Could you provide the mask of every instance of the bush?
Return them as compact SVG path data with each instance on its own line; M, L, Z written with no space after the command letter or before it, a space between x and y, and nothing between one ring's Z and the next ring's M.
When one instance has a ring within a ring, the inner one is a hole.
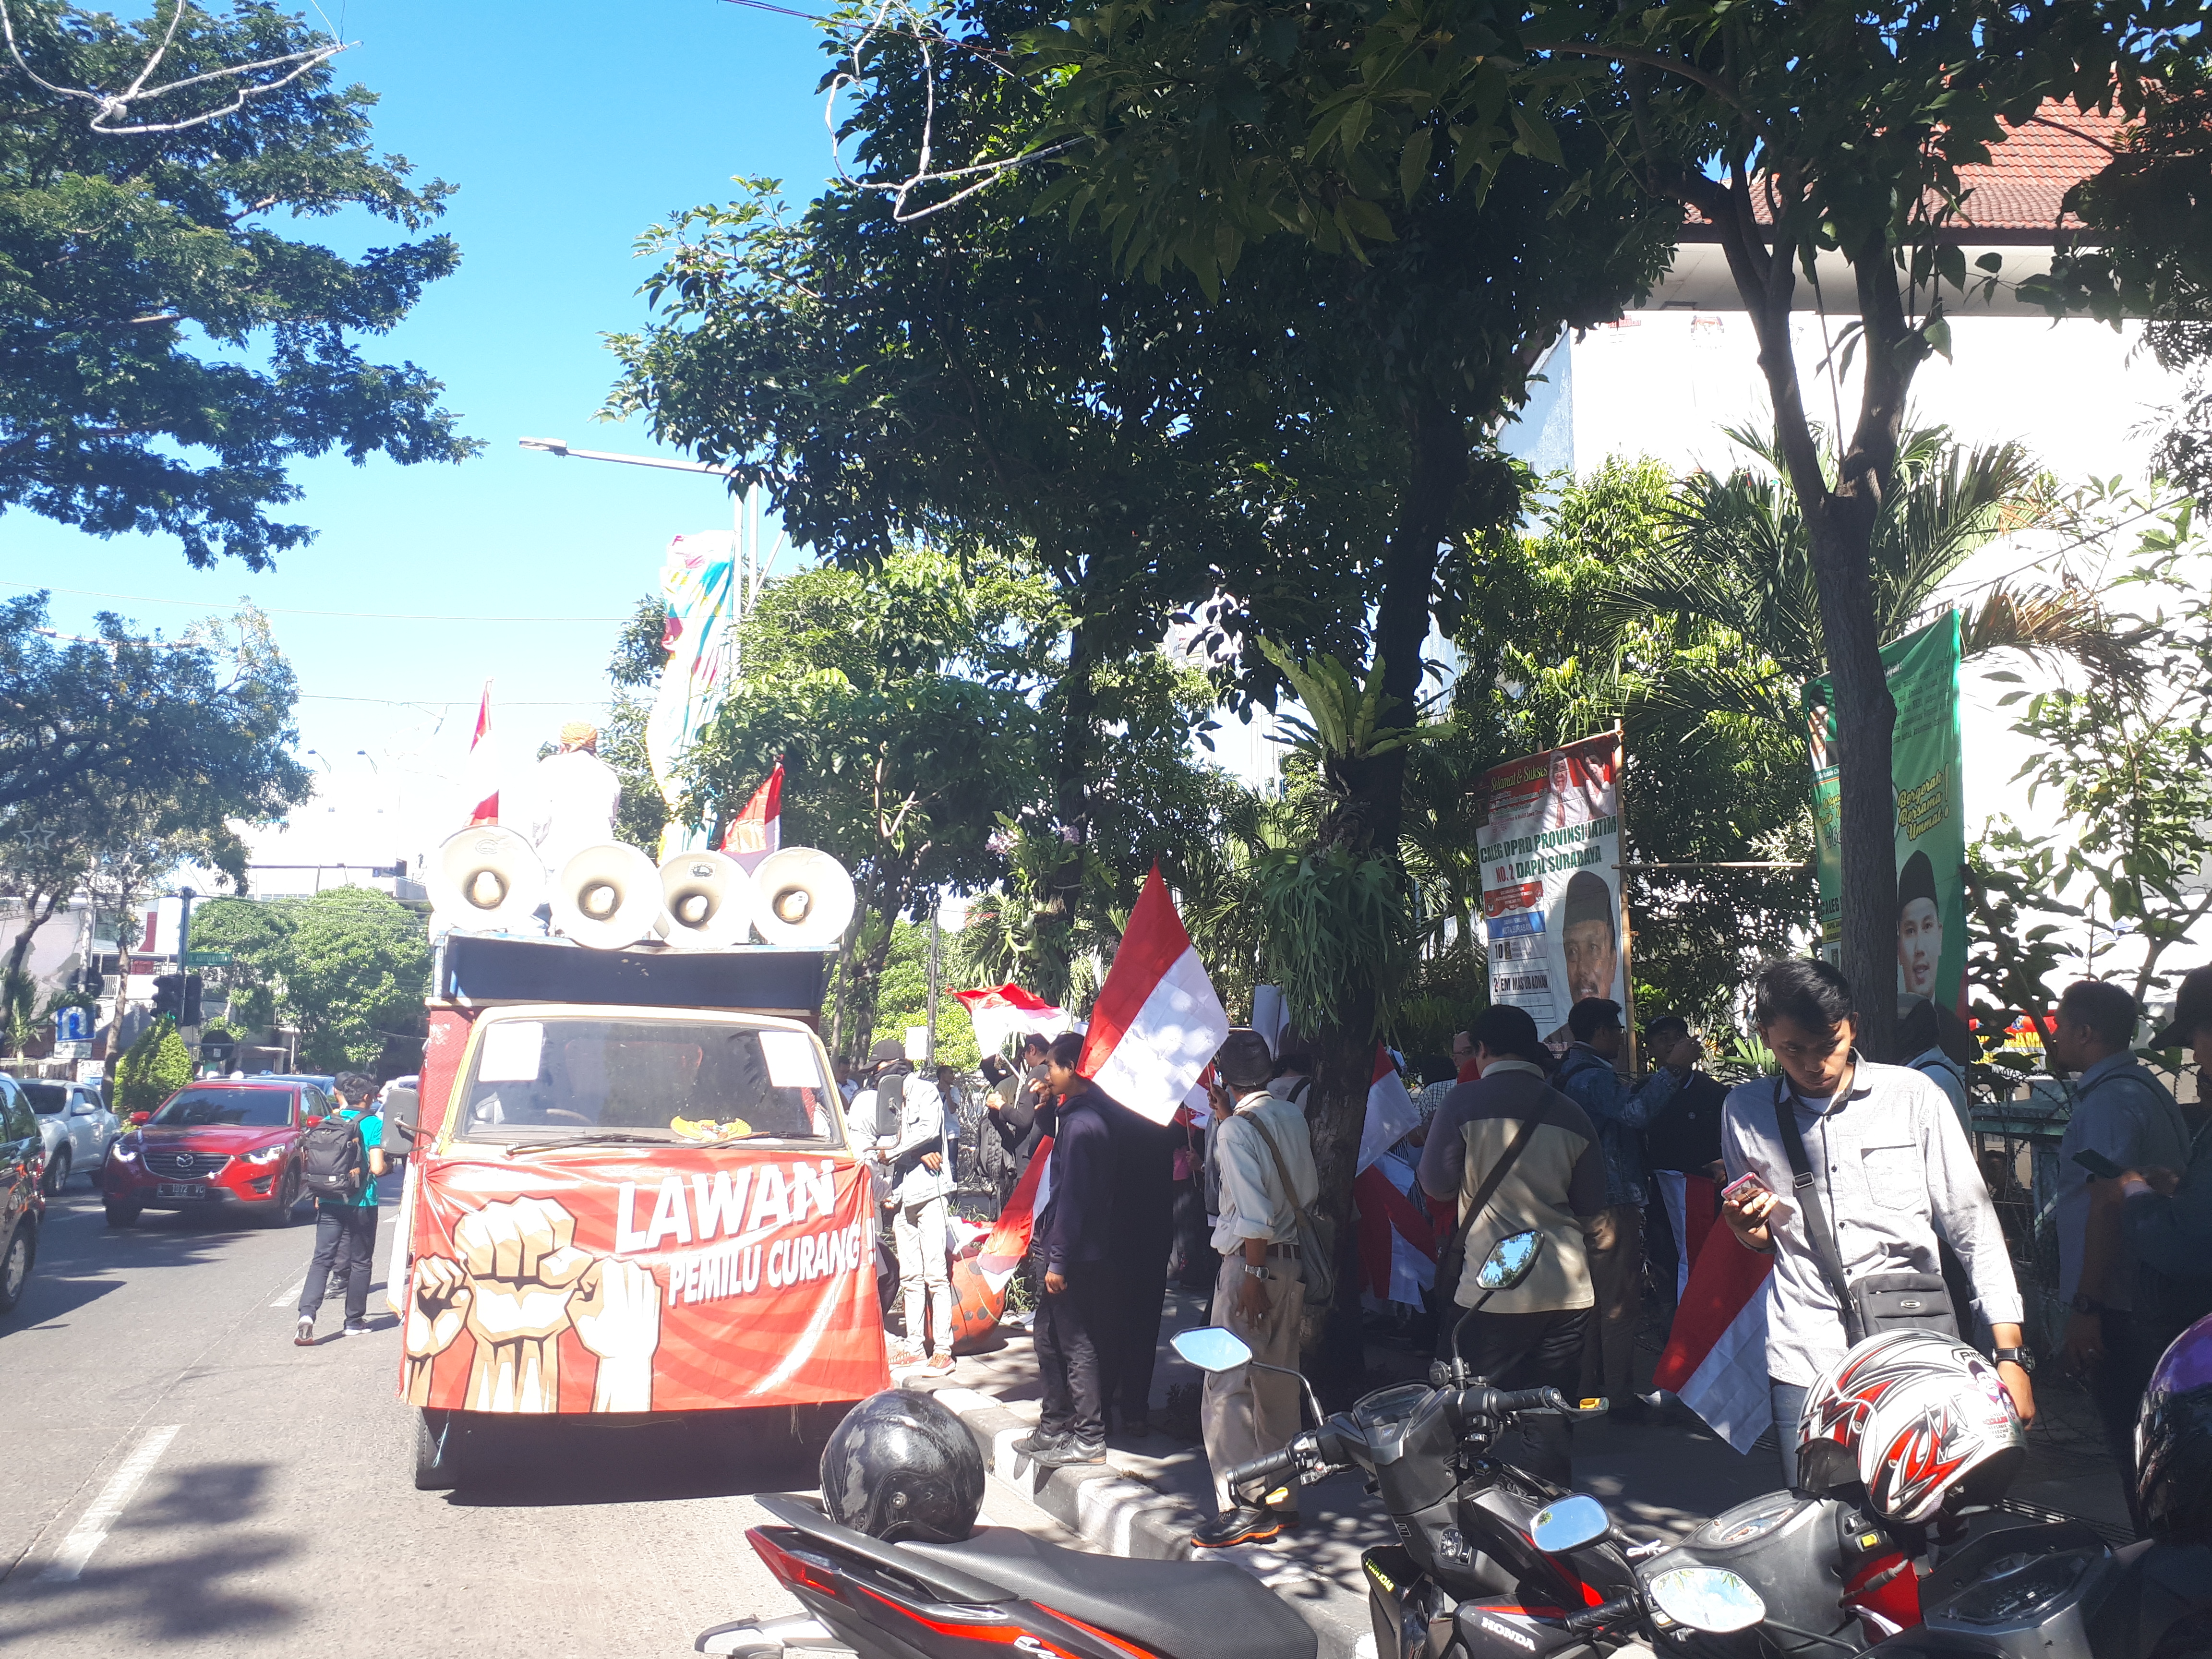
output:
M165 1017L154 1021L126 1052L118 1065L116 1078L116 1111L124 1115L153 1109L192 1079L192 1056L171 1019Z

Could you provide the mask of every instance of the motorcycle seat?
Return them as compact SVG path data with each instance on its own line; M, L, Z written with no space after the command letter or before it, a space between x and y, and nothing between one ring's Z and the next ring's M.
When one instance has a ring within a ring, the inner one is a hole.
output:
M1173 1659L1314 1659L1318 1650L1316 1631L1296 1611L1243 1569L1228 1562L1141 1560L1093 1554L1056 1547L1012 1528L993 1526L953 1544L905 1540L898 1547L998 1584L1016 1595Z

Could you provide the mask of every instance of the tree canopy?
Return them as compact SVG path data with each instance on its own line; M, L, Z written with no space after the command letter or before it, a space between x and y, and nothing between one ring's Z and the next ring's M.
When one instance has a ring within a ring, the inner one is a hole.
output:
M234 1014L249 1023L289 1024L300 1030L299 1063L312 1069L370 1068L394 1045L403 1050L420 1038L431 954L422 916L380 891L349 886L325 890L309 897L258 902L218 898L195 908L192 938L197 948L230 951L233 966L219 970L231 988Z
M375 95L318 65L217 118L160 132L100 131L82 103L45 91L12 62L0 58L0 512L23 509L104 536L132 531L174 536L195 566L229 554L259 569L313 532L272 515L301 495L287 472L292 461L337 450L357 464L379 453L401 464L461 459L477 449L439 402L441 385L416 365L366 360L359 342L392 330L460 256L449 236L424 235L349 258L275 229L275 216L319 218L359 208L412 234L439 216L451 185L413 183L406 158L376 151L369 131ZM122 88L161 40L161 15L130 21L58 0L11 0L10 18L25 60L45 81L68 87ZM317 40L301 21L250 2L222 15L178 5L163 74L178 79L313 49ZM237 83L216 78L163 95L159 110L168 126L222 108Z

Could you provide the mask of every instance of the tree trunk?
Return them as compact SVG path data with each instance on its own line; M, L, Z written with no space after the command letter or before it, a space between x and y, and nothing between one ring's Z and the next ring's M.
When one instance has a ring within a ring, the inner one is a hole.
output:
M1309 1310L1304 1336L1304 1369L1324 1396L1339 1402L1356 1395L1364 1382L1364 1366L1352 1210L1352 1186L1373 1071L1379 988L1370 983L1346 985L1328 1023L1310 1034L1315 1066L1308 1115L1320 1188L1319 1208L1337 1227L1339 1271L1334 1306ZM1392 724L1412 720L1422 674L1421 650L1428 636L1439 546L1456 531L1471 451L1467 420L1442 403L1425 403L1410 410L1411 467L1383 563L1383 585L1371 637L1387 693L1399 701L1384 716ZM1395 863L1403 810L1404 751L1401 749L1352 763L1346 770L1346 794L1323 817L1316 840L1360 858L1380 855Z

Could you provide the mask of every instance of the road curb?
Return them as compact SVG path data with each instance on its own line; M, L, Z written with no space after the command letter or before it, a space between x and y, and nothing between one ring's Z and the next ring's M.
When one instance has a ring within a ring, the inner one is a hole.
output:
M933 1379L917 1376L902 1380L902 1385L932 1394L960 1418L983 1456L988 1470L1091 1547L1109 1553L1134 1559L1173 1559L1189 1558L1189 1533L1208 1517L1184 1499L1164 1493L1106 1465L1041 1468L1012 1446L1034 1427L991 1395L967 1388L930 1386Z

